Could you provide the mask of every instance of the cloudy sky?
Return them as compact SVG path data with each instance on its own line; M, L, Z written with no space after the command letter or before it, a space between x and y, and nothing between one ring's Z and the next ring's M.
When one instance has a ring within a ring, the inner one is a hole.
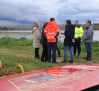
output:
M99 23L99 0L0 0L0 26L12 26L25 25L30 26L34 24L34 21L39 21L41 25L42 23L43 25L44 21L49 21L50 18L53 17L56 19L57 24L65 24L66 19L70 19L72 22L73 24L74 20L78 20L80 24L81 23L85 23L85 21L90 19L92 22L93 23Z

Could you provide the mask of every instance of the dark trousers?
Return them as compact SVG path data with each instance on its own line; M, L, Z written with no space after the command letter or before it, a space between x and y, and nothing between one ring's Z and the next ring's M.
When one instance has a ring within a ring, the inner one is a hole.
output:
M92 54L91 47L91 43L85 43L85 44L87 51L87 58L92 58Z
M35 48L35 57L39 57L39 48Z
M56 49L58 52L59 54L60 52L60 48L59 50L58 44Z
M43 49L41 61L47 61L48 58L47 57L48 49L46 44L43 44Z
M57 43L50 43L46 44L48 45L48 61L51 61L51 48L53 52L52 53L52 62L56 62L56 53Z
M78 54L82 53L81 52L81 38L77 38L79 39L75 39L74 52L75 55L77 50L78 48Z

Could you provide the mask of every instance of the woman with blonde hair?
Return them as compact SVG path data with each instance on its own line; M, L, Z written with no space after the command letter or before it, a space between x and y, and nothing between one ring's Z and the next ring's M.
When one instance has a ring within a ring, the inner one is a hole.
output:
M42 48L42 45L40 44L41 34L40 26L39 22L36 21L33 29L33 46L35 49L35 58L40 59L39 54L39 48Z
M43 47L42 58L41 56L41 61L47 61L47 49L48 51L47 46L47 38L45 37L44 30L48 23L49 22L45 22L43 26L41 39L40 41L40 45L41 43Z

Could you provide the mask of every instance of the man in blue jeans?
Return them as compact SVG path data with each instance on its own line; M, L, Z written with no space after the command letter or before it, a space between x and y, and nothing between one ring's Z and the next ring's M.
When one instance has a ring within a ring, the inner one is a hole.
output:
M91 48L91 44L93 41L93 25L92 27L91 22L92 21L88 20L86 22L86 28L83 34L82 41L86 43L85 44L87 51L87 57L84 57L82 58L87 60L85 61L91 61L92 59L92 53Z
M64 61L67 61L68 49L70 50L71 58L69 62L70 63L72 63L74 58L73 46L64 46Z
M67 63L73 63L74 55L73 49L74 43L75 42L74 39L75 30L75 26L71 24L71 20L67 20L66 23L65 32L60 34L66 35L65 36L64 45L64 60L61 62L67 62L67 61L68 47L70 49L71 57L70 61Z

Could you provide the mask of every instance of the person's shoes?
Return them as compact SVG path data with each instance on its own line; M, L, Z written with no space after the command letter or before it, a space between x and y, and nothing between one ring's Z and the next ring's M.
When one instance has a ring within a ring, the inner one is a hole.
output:
M39 57L35 57L35 59L42 59Z
M47 61L47 59L45 58L46 63Z
M83 59L89 59L87 57L83 57Z
M57 62L51 62L54 63L59 63Z
M44 61L47 62L47 60Z
M93 61L91 60L93 59L90 58L86 59L86 61Z
M46 62L43 60L41 60L41 62Z
M63 61L60 62L62 63L67 63L67 60L63 60Z
M71 60L67 63L73 63L73 60Z
M87 57L83 57L83 59L89 59Z
M80 55L79 53L77 57L78 57L79 59Z
M58 53L59 57L61 57L61 53L59 51Z
M48 62L51 62L51 60L48 60Z

